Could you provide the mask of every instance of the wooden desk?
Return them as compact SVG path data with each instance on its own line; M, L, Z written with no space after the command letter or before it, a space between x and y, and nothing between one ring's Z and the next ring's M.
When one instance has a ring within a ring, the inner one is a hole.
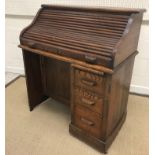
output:
M68 7L45 5L42 6L31 25L26 28L21 32L20 39L21 44L18 46L22 48L25 68L27 86L30 110L32 111L34 107L50 97L70 106L71 110L71 122L69 126L69 132L92 146L105 153L116 136L126 118L129 88L131 80L135 55L139 52L136 51L137 47L142 17L144 10L132 9L96 8L86 8Z

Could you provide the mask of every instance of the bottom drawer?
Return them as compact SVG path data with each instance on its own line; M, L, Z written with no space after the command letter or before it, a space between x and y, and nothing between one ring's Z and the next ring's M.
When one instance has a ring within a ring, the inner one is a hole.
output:
M86 133L96 137L99 138L101 137L101 131L102 119L97 115L93 112L80 105L76 105L75 107L74 116L74 122L73 122L75 125L76 126L84 131L86 131Z

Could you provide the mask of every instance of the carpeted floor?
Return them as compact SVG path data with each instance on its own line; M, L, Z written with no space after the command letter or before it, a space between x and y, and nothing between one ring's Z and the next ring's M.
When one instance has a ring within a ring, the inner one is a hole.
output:
M69 108L64 105L57 102L51 99L48 100L44 103L35 108L33 112L29 112L25 80L24 78L20 78L6 88L6 155L100 155L101 153L92 148L88 145L84 143L70 135L68 131L68 127L70 122L70 115ZM130 95L129 99L128 108L128 112L127 119L120 132L108 151L108 155L148 155L148 98L132 95Z

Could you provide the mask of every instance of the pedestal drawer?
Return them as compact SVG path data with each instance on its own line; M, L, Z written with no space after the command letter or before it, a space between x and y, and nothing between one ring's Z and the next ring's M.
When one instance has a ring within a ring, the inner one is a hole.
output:
M97 115L95 113L80 105L76 105L74 111L75 109L74 114L74 125L86 132L86 134L89 134L98 138L102 137L101 136L101 129L102 119Z
M79 70L81 69L75 69L74 76L74 84L87 89L88 90L90 90L97 93L102 94L104 89L103 90L104 78L100 75L98 75L90 72Z
M83 89L75 86L74 89L74 103L76 104L80 104L86 107L95 112L97 112L97 113L102 115L104 106L103 103L104 105L103 101L103 97L101 97L98 95L89 91Z

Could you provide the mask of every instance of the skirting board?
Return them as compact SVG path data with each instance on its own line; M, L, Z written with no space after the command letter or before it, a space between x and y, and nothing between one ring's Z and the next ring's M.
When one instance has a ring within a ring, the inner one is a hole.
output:
M138 85L133 85L131 84L130 88L130 92L133 93L143 95L149 95L149 88L147 87L142 86ZM22 68L18 67L6 67L5 71L8 72L17 73L22 75L25 74L24 71L25 70L21 67Z
M132 93L144 95L149 95L149 88L147 87L136 85L132 85L131 83L130 90L131 94Z
M25 74L24 69L23 67L12 67L8 66L5 68L5 72L9 72L21 74L21 75Z

